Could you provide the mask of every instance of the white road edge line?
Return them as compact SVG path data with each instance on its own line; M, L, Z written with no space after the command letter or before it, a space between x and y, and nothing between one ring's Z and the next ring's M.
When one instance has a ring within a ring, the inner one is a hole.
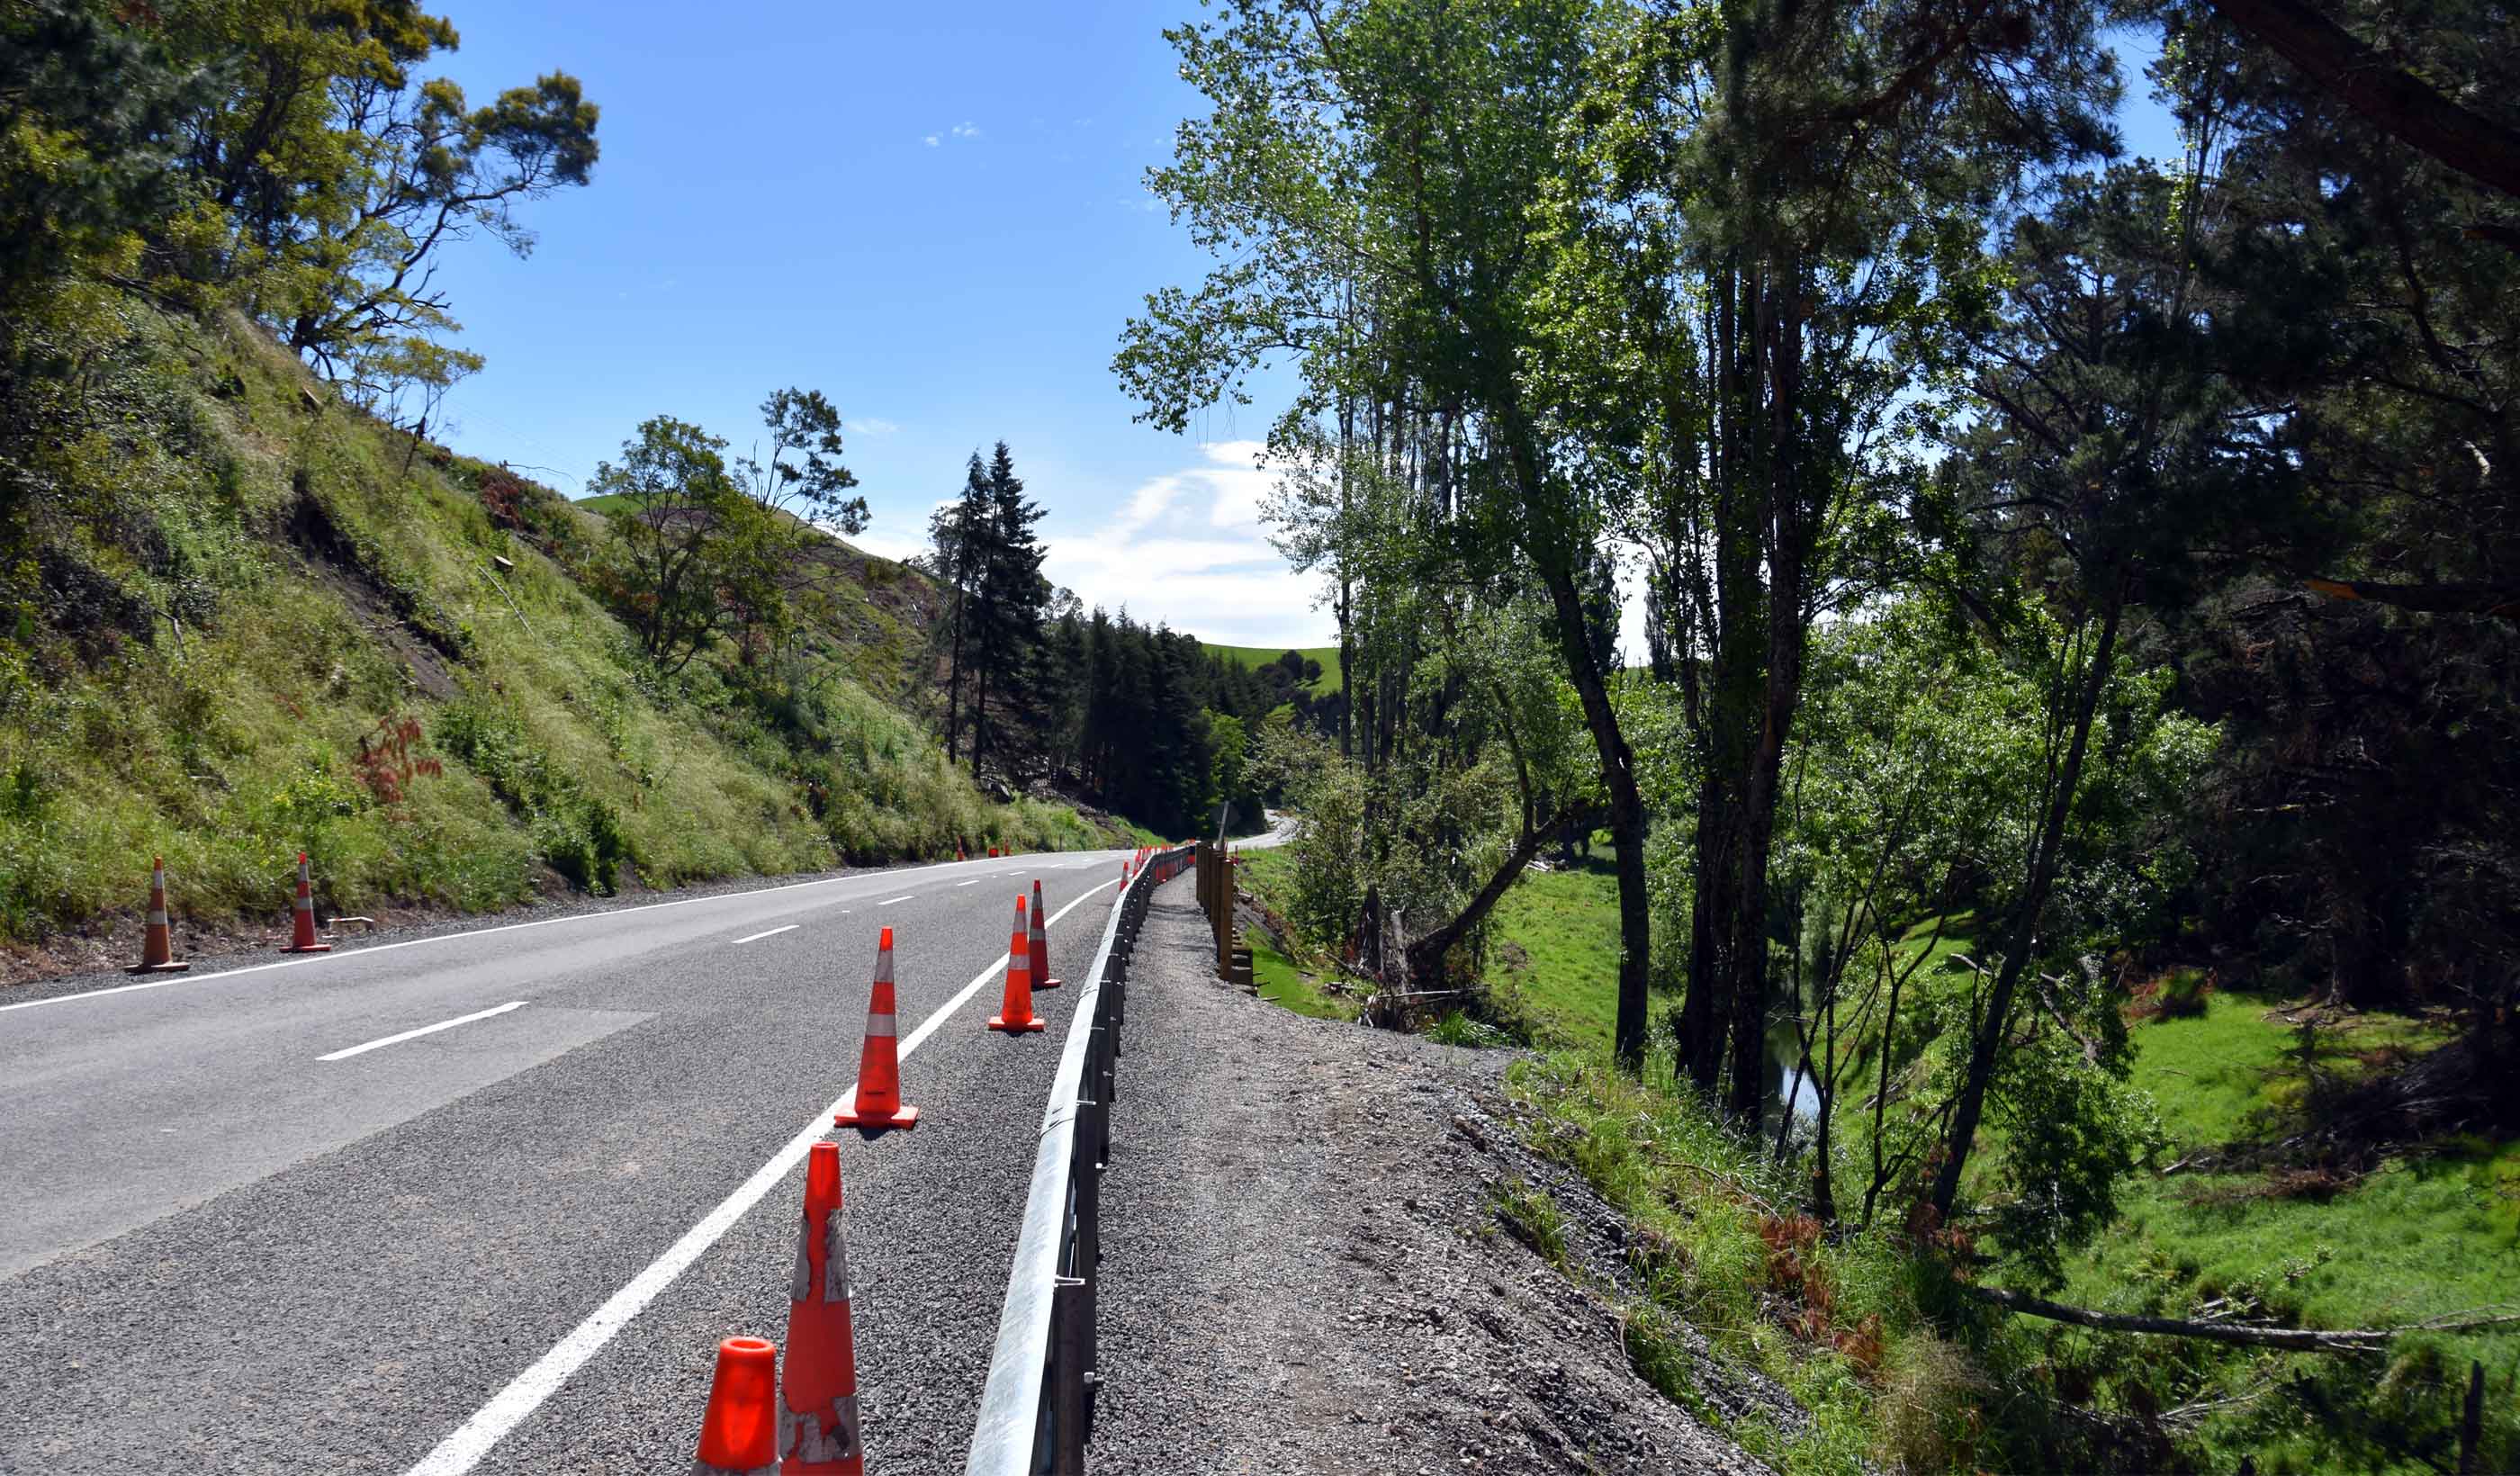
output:
M792 1139L661 1255L531 1364L407 1472L405 1476L463 1476L567 1380L773 1188L832 1129L832 1116L855 1097L854 1080L845 1092L805 1125ZM1010 962L1004 954L900 1042L898 1055L907 1057ZM1052 916L1046 928L1103 888L1116 884L1116 878L1087 890Z
M617 918L628 915L702 902L722 901L865 878L874 873L860 872L812 880L639 906L499 925L321 955L295 958L202 974L183 975L0 1006L0 1012L83 1001L180 984L197 984L280 968L364 958L378 953L534 927L600 918ZM954 863L934 863L887 874L907 875Z
M788 924L784 926L774 928L734 940L735 944L739 945L777 935L790 930L794 930L802 924Z
M503 1014L524 1006L528 1001L515 1001L506 1004L364 1043L317 1057L318 1062L333 1062L359 1055L369 1051L483 1019Z

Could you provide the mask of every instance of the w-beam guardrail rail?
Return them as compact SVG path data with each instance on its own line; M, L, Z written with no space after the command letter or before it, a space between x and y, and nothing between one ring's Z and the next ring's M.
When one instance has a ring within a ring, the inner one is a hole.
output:
M1108 1156L1114 1073L1125 1015L1127 966L1155 887L1191 865L1191 847L1153 852L1130 880L1111 913L1067 1036L1043 1121L1030 1188L980 1409L967 1463L967 1476L1082 1475L1097 1380L1096 1306L1099 1281L1099 1184Z

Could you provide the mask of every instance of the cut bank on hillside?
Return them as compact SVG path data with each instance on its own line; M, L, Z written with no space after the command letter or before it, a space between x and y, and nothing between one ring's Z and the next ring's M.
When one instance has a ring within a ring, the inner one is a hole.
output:
M47 940L133 931L151 856L165 857L179 917L206 926L281 916L298 851L311 855L323 912L364 913L390 905L477 913L570 889L591 893L953 854L956 846L1074 847L1116 838L1063 805L989 802L896 701L917 683L935 591L913 570L824 539L796 573L816 594L776 664L728 646L661 677L603 599L607 525L542 486L392 429L340 401L256 327L236 316L200 320L122 299L96 314L86 413L66 439L55 486L0 520L0 978L48 972Z

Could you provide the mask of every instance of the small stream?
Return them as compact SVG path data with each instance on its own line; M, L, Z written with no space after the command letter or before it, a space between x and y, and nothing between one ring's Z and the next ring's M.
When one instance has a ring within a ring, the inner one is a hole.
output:
M1798 1122L1808 1123L1815 1118L1819 1105L1817 1091L1807 1076L1797 1081L1793 1071L1800 1052L1794 1029L1789 1023L1779 1021L1769 1029L1765 1043L1767 1085L1762 1114L1763 1121L1772 1127L1788 1104ZM1784 1097L1789 1085L1794 1089L1790 1105Z

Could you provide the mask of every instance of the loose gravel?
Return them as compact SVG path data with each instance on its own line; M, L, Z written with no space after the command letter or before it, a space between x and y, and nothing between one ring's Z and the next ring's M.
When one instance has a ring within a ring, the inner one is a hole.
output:
M1187 875L1159 890L1133 963L1109 1168L1102 1194L1102 1384L1088 1462L1095 1472L1758 1472L1767 1469L1642 1380L1623 1355L1617 1310L1496 1226L1497 1188L1515 1180L1547 1184L1567 1219L1568 1256L1590 1266L1623 1233L1617 1217L1582 1186L1522 1150L1498 1087L1506 1052L1455 1051L1426 1041L1292 1015L1213 978L1207 932ZM1715 1402L1772 1405L1776 1391L1732 1389Z

